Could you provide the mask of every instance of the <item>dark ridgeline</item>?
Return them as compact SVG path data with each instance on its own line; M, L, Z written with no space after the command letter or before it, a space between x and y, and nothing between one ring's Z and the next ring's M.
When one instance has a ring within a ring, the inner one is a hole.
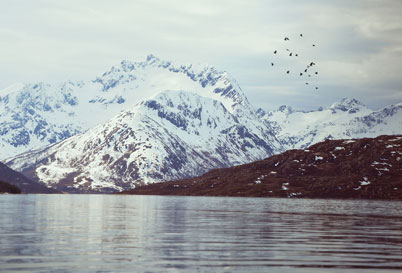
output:
M48 188L47 187L36 182L30 180L18 172L13 170L2 163L0 163L0 181L7 182L5 183L10 184L16 187L21 190L22 193L59 193L56 190Z
M352 140L328 140L313 145L305 150L290 150L263 160L229 168L213 170L199 177L167 182L145 185L124 193L129 194L152 195L223 196L270 197L325 198L383 199L396 200L402 200L402 136L380 136L376 138L367 138Z

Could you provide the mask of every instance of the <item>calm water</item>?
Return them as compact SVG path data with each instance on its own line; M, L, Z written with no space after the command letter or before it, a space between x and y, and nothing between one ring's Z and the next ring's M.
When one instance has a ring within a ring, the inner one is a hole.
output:
M0 272L240 272L402 272L402 202L312 200L290 199L184 197L86 195L0 195Z

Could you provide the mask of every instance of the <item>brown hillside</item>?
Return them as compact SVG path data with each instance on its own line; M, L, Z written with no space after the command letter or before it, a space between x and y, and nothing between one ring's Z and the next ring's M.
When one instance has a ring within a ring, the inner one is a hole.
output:
M402 136L378 136L380 137L349 140L329 140L314 145L305 150L289 150L282 154L276 155L260 161L224 169L217 169L195 178L146 185L124 193L130 194L214 196L284 197L335 198L396 199L402 200Z

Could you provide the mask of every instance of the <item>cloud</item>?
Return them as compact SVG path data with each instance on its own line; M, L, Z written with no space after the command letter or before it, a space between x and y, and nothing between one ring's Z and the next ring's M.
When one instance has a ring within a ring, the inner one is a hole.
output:
M399 17L402 12L402 2L397 0L357 0L352 2L344 0L321 1L317 0L302 1L286 0L253 1L235 0L205 1L164 0L135 0L97 1L3 0L0 15L2 22L0 28L1 88L18 81L26 82L39 81L58 81L70 79L92 79L123 59L143 60L148 53L154 53L160 57L186 63L208 63L231 73L238 81L251 100L260 107L270 108L289 103L296 108L306 108L327 105L344 96L355 97L375 108L394 102L401 98L400 80L402 51L402 22ZM320 72L317 82L320 86L320 92L306 88L298 77L285 77L283 71L288 68L301 69L309 59L314 59ZM284 50L287 46L300 52L299 60L277 56L275 70L269 68L273 50L278 49ZM283 36L293 37L289 44L284 44ZM305 35L303 39L296 39L301 32ZM316 49L310 46L316 42Z

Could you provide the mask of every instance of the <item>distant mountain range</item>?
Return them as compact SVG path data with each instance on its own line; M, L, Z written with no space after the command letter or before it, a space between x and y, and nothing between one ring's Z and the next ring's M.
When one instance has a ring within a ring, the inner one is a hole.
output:
M61 191L74 192L114 192L153 182L172 180L200 175L211 169L227 167L257 160L294 148L302 148L325 139L352 138L402 133L402 104L391 106L378 111L372 111L354 99L344 99L326 109L308 112L295 111L285 105L276 111L268 112L253 107L235 80L226 73L209 66L179 65L149 55L144 62L123 61L92 81L84 82L68 82L57 84L17 84L0 91L0 145L3 162L37 182Z
M345 98L338 102L333 104L329 107L325 109L321 107L315 111L298 111L294 110L289 106L281 106L278 110L265 112L261 109L257 110L260 118L265 120L269 125L285 150L297 148L304 148L327 139L345 139L369 137L375 137L381 135L393 135L402 133L402 103L391 105L382 109L374 111L368 108L361 102L355 99Z

